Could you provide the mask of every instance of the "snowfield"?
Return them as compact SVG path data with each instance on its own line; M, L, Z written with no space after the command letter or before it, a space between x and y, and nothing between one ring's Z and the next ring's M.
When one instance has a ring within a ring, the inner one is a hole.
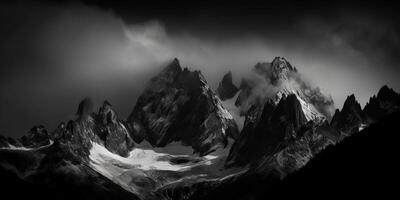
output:
M157 152L152 149L143 149L138 147L131 151L128 157L122 157L109 151L103 146L96 143L92 143L92 148L90 151L90 158L94 163L96 165L107 163L112 163L119 162L119 164L123 164L129 166L139 169L146 170L157 170L180 171L184 171L196 165L204 164L209 166L211 163L210 161L217 158L217 156L208 155L203 157L201 161L193 165L181 164L174 164L169 161L172 158L178 158L184 157L189 159L187 160L191 160L191 155L173 155L166 153L161 153ZM161 149L159 148L153 148L156 149Z
M193 154L193 149L188 146L184 146L177 142L172 143L164 147L152 147L147 141L136 145L135 149L131 151L128 157L122 157L109 151L103 146L96 143L92 143L92 147L90 151L90 166L98 172L124 188L142 197L149 195L153 191L160 187L178 182L182 180L191 180L223 178L239 171L244 170L238 168L224 169L224 163L229 151L229 149L233 142L231 139L227 148L220 149L206 156L200 157Z

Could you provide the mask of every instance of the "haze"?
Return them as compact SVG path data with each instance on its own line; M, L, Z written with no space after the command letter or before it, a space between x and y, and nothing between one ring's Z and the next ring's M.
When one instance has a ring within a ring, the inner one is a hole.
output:
M264 15L250 15L251 10L244 12L241 20L236 20L237 16L228 13L226 18L214 21L219 15L209 15L201 10L188 18L164 17L165 15L145 16L133 13L129 15L117 8L80 3L62 4L13 4L1 5L0 54L0 87L1 91L0 106L0 128L1 134L12 136L21 136L34 125L43 124L51 131L61 122L74 118L79 101L86 97L91 97L98 105L104 100L110 101L116 109L120 117L124 118L132 111L137 99L149 79L153 76L168 62L176 56L182 65L194 70L200 70L210 84L215 89L225 73L232 70L236 85L239 84L241 77L249 72L257 62L270 62L276 56L284 56L310 82L332 96L336 106L341 108L346 96L354 93L363 106L385 83L400 92L398 61L399 45L399 21L380 12L372 13L343 9L337 10L327 17L319 17L318 13L309 15L301 14L295 20L291 17L272 21L269 19L263 20Z

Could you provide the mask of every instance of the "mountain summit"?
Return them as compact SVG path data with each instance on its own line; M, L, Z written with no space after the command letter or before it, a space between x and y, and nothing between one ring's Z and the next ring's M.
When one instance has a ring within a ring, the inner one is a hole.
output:
M222 101L232 98L237 93L238 89L233 83L232 80L232 74L231 72L227 72L229 73L225 74L221 82L220 82L216 92Z
M366 105L363 111L364 116L367 123L373 122L378 120L384 116L391 113L392 112L400 110L400 94L396 93L392 88L390 88L386 85L379 90L378 94L371 97L369 101Z
M200 71L191 71L186 68L182 69L177 59L174 59L164 70L152 79L148 87L139 98L135 106L133 111L128 118L127 123L132 133L135 140L140 143L144 139L148 141L154 146L162 147L172 142L177 141L185 145L191 146L195 152L201 155L205 155L215 150L220 147L225 147L228 141L228 137L236 138L237 134L237 128L230 113L222 106L221 102L214 92L211 90Z
M307 120L316 120L320 121L325 119L329 119L331 116L330 110L333 110L333 99L322 94L322 92L317 88L311 87L307 82L303 81L296 68L291 65L284 57L275 57L271 63L257 63L254 67L253 71L257 74L254 78L243 79L240 88L240 93L235 104L240 107L241 107L244 113L254 104L263 104L266 100L271 99L276 105L282 97L292 94L296 95L300 103Z

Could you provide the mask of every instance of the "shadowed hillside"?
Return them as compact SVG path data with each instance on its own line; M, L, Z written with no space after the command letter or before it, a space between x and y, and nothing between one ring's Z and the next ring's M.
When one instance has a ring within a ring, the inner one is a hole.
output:
M398 124L400 121L400 112L395 112L383 118L379 121L360 132L353 135L336 145L328 147L308 163L305 167L281 180L273 173L265 177L258 175L247 175L239 177L234 180L227 180L215 188L210 184L201 184L196 187L191 189L199 190L194 192L191 199L247 199L251 200L258 199L301 197L310 199L325 197L370 197L389 197L396 194L395 183L399 177L398 169L396 164L398 143Z

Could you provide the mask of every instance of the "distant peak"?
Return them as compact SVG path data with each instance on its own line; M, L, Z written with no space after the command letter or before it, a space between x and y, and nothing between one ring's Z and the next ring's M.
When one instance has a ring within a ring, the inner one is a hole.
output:
M103 107L108 106L112 106L110 102L107 100L106 99L103 103Z
M116 123L117 121L117 115L113 109L111 103L110 103L106 100L105 100L102 107L99 108L99 112L98 115L100 119L103 123L104 124L112 123Z
M179 61L178 58L175 57L172 62L173 63L177 64L178 65L179 65Z
M385 86L381 87L377 95L379 97L383 97L394 96L398 95L391 87L390 89L387 85L383 85Z
M222 80L219 84L217 91L218 96L223 100L231 98L237 93L238 89L233 83L232 80L232 74L230 71L224 75Z
M267 79L271 80L272 83L276 83L279 80L287 80L289 77L289 73L296 72L298 72L296 68L291 66L291 64L283 57L275 57L271 63L262 62L264 63L262 63L258 62L255 66L254 68L257 72L265 75Z
M224 81L228 82L232 82L232 78L233 80L232 76L232 72L230 71L228 72L224 75L222 82L223 81L224 83Z
M344 104L349 104L349 103L353 104L354 103L358 103L358 100L357 102L356 98L354 94L352 94L348 96L347 97Z
M86 98L84 99L80 102L78 107L77 114L80 117L87 116L91 114L93 111L93 103L91 99L90 98Z
M294 69L289 62L283 57L275 57L271 64L272 69L273 71L277 71L281 72L285 69L289 70L290 71L295 71L295 67Z
M163 72L171 72L175 73L178 72L178 73L182 71L182 66L181 68L180 63L178 59L176 58L175 58L164 68Z
M383 85L385 86L382 86L380 90L390 90L390 89L387 85Z
M352 94L348 96L345 101L343 106L342 111L345 110L347 110L353 107L354 108L358 109L356 110L361 110L361 106L359 102L357 100L354 94Z

